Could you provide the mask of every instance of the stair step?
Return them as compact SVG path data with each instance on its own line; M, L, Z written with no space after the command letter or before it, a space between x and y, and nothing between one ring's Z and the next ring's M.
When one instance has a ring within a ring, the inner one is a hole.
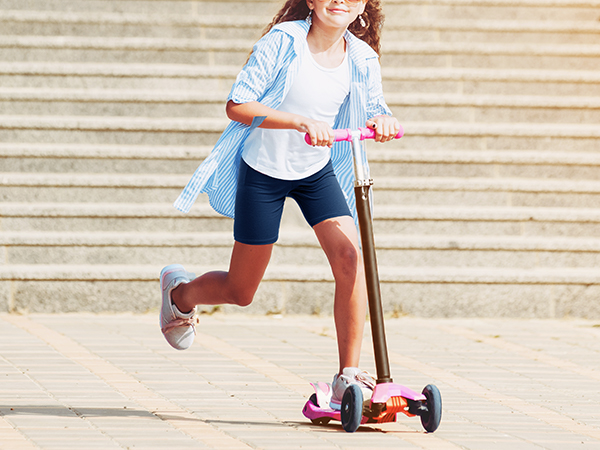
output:
M46 116L0 116L0 141L63 143L84 143L158 145L209 145L214 144L228 123L228 119L196 118L160 118L138 117Z
M58 36L0 36L0 60L11 61L23 60L79 62L92 62L96 61L137 63L150 60L156 63L177 63L215 65L243 65L253 45L253 40L225 40L161 38ZM563 69L566 65L575 70L593 70L598 67L600 59L600 45L518 43L440 42L382 42L382 65L389 67L413 67L417 66L442 67L472 67L538 69Z
M534 43L516 43L442 42L433 43L423 42L386 42L382 47L381 63L385 66L392 67L413 67L417 66L440 67L472 67L530 69L563 69L566 65L575 70L593 70L599 65L600 55L600 45L584 45L570 44L554 45Z
M496 178L402 177L376 177L375 188L377 205L451 205L573 207L600 208L600 181L586 180L553 180ZM0 200L7 202L49 202L60 203L64 202L137 203L168 203L174 201L188 181L190 175L162 174L158 176L150 174L116 174L0 173ZM202 197L198 203L204 203Z
M108 116L185 117L222 117L228 92L208 91L200 92L178 91L159 92L151 90L101 90L77 89L0 88L0 114L25 115L34 115L43 110L47 115ZM401 121L436 121L451 116L456 121L502 122L557 123L568 121L578 123L600 123L600 97L564 96L479 95L433 94L389 94L386 98L387 103Z
M152 264L158 261L178 261L186 266L196 264L200 261L207 266L227 266L229 261L233 240L231 233L83 233L41 232L37 233L7 232L0 235L0 245L5 248L5 264L11 265L114 264L118 265L137 264ZM495 267L531 269L535 267L552 268L595 268L600 262L600 240L592 238L581 238L518 236L420 236L380 234L376 236L377 255L380 267ZM289 232L283 231L273 253L270 264L274 266L284 265L293 259L299 266L310 265L328 265L325 256L312 232Z
M63 231L67 232L74 231L154 231L191 232L201 229L206 232L213 231L231 232L233 221L215 212L207 205L200 202L187 214L180 213L170 203L158 204L139 204L117 203L108 204L92 203L73 203L65 204L47 203L43 204L29 203L11 203L0 204L3 231Z
M598 312L594 306L598 293L594 287L600 283L600 273L595 269L542 268L528 269L492 268L395 267L381 269L380 274L384 312L388 313L443 317L475 317L479 316L552 318L568 316L595 317ZM72 265L16 266L0 266L0 295L9 311L54 313L84 310L88 312L124 311L145 312L159 309L158 277L161 267L154 265L138 266L100 265L92 266ZM244 310L250 313L331 314L333 306L333 286L331 272L327 266L315 266L307 267L278 265L269 267L253 304ZM199 274L216 267L188 266L188 270ZM239 308L225 307L221 310L240 312ZM59 300L69 298L68 302Z
M26 0L3 0L3 9L11 10L57 11L67 13L74 11L87 12L91 15L103 13L141 14L156 14L194 16L200 16L208 11L215 15L232 15L242 17L255 15L257 10L262 11L271 18L280 6L279 2L274 0L238 0L198 1L153 0L140 3L140 0L121 0L117 2L104 0L80 2L76 0Z
M600 211L592 208L554 208L532 207L491 207L477 206L473 207L455 206L397 206L376 204L374 208L375 232L380 233L452 235L478 235L577 236L593 236L600 231L599 221Z
M433 268L390 267L380 270L381 282L415 283L498 284L598 284L600 280L600 273L594 268L565 268L561 269L535 268L529 270L501 268ZM143 266L127 265L14 265L9 267L0 266L0 280L41 281L63 280L77 281L158 281L161 267L150 265ZM333 282L333 277L328 266L316 267L300 267L293 265L268 266L264 281ZM191 266L185 268L191 272L200 274L210 270L218 270L213 267Z
M400 206L375 204L374 221L375 233L394 234L476 235L585 236L598 236L600 229L600 210L589 208L498 207L432 206ZM109 204L93 203L45 204L6 202L0 204L3 231L80 231L88 229L92 231L127 231L152 232L169 230L173 232L214 231L231 231L233 221L219 215L201 201L187 214L180 213L169 204L135 204L119 203Z
M34 30L36 35L57 35L159 37L167 35L174 38L243 39L257 39L265 26L272 18L268 16L190 15L130 14L74 12L9 10L0 12L0 21L3 25L2 34L29 34ZM595 44L600 33L600 24L592 21L574 20L514 20L510 19L496 20L449 20L445 19L429 20L402 17L398 20L387 21L384 32L386 40L426 40L448 42L464 41L491 42L495 41L536 42L563 44L568 42Z
M426 316L599 317L600 211L600 45L599 0L384 0L385 26L383 36L382 75L386 100L405 128L405 138L383 145L369 143L369 158L375 185L374 225L385 312ZM188 215L175 210L171 204L200 162L207 156L226 124L223 102L259 34L282 3L274 1L72 0L0 0L0 244L4 257L0 269L0 310L41 312L157 310L160 299L156 287L161 266L178 261L194 272L227 268L231 251L233 221L214 213L203 194ZM334 295L332 273L313 233L289 202L272 262L249 313L331 314Z
M173 91L165 92L132 90L53 89L20 88L0 88L0 114L35 115L42 111L47 115L86 116L129 116L152 117L214 117L223 116L228 92L203 92Z
M2 34L15 34L58 35L101 36L119 37L123 36L144 37L159 37L225 39L237 38L246 39L257 39L265 25L270 22L271 17L263 16L198 15L148 14L129 13L121 14L108 12L92 14L88 12L36 11L10 10L12 11L0 11L0 22L3 26Z
M489 178L409 177L397 178L387 178L383 177L376 180L375 189L377 204L394 204L427 206L440 205L491 206L589 208L600 208L600 183L596 181L556 180Z
M239 65L229 66L214 66L183 64L144 64L37 62L5 62L0 63L0 79L4 87L74 89L135 89L161 91L179 90L212 92L229 90L239 70ZM555 95L580 96L600 96L600 75L599 71L567 70L489 69L475 68L433 68L387 67L383 66L382 71L384 90L389 95L395 92L418 93L416 92L479 95L546 95L551 92Z
M376 190L381 177L481 177L600 180L600 153L522 150L423 150L399 148L396 143L391 142L384 145L371 145L368 150L372 176L376 179ZM138 146L121 146L78 144L0 143L0 156L3 160L3 167L9 173L51 173L174 174L190 176L199 164L211 151L212 147Z
M9 142L86 143L156 145L210 145L215 143L220 134L228 123L228 119L185 118L109 117L75 116L0 116L0 141ZM576 141L571 147L574 151L589 150L597 150L596 140L600 135L600 128L594 124L510 123L412 122L403 122L406 137L399 141L403 144L410 139L416 145L422 144L418 141L413 141L412 137L429 138L466 138L472 141L470 145L481 148L483 138L502 138L506 140L502 144L505 149L522 148L520 142L530 142L532 138L541 138L540 148L553 149L553 145L557 145L561 149L566 144L571 145L568 139ZM437 146L434 141L427 147ZM556 142L546 140L557 138Z

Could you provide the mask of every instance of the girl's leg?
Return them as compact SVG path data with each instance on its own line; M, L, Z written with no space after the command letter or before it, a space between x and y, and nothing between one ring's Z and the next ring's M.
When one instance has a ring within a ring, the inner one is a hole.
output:
M358 239L357 229L353 218L349 216L341 216L323 221L313 227L319 241L330 263L335 281L334 316L337 336L340 368L340 374L345 367L358 367L366 315L367 301L366 284L362 259Z
M273 244L265 245L249 245L235 242L232 253L229 270L228 272L218 271L209 272L186 284L180 284L172 293L172 301L181 312L191 311L196 305L208 305L231 304L242 306L248 306L252 301L255 293L263 277L272 253Z

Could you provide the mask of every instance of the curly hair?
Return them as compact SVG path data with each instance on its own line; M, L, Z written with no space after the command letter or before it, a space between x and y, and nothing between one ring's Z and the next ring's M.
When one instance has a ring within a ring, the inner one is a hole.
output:
M380 48L381 30L384 20L380 0L367 0L365 10L361 15L366 26L361 25L360 17L349 25L348 30L357 37L363 40L369 45L380 55ZM283 6L263 32L263 36L266 34L276 25L283 22L305 19L309 14L310 10L307 5L306 0L287 0Z

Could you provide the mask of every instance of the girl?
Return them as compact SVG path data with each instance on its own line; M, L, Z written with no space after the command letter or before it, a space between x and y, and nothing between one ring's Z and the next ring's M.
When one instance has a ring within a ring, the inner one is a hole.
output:
M316 235L330 263L335 282L334 315L338 343L339 371L334 377L332 406L339 408L344 391L349 383L359 384L368 395L374 384L372 379L357 369L366 313L366 287L354 215L353 172L349 143L334 144L333 128L357 128L365 125L376 130L376 142L392 140L401 127L383 100L378 58L380 31L383 20L379 0L289 0L275 17L263 36L255 45L248 61L238 76L229 95L226 110L231 122L208 157L197 170L174 205L186 213L200 192L206 192L215 210L234 219L234 245L228 272L210 272L192 280L181 265L166 266L161 273L162 304L160 320L163 333L170 345L178 349L187 349L193 343L195 306L224 304L249 305L263 277L278 235L281 215L286 196L295 199ZM305 132L310 135L312 147L304 142Z

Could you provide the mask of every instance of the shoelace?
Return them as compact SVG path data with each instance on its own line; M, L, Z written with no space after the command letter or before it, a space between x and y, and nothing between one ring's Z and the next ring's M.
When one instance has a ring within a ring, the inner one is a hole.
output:
M176 328L184 326L191 326L194 333L196 335L195 325L199 323L199 319L194 316L186 319L182 318L178 318L170 322L162 328L162 332L166 334Z
M372 390L375 388L375 384L374 377L366 371L364 371L357 374L356 373L355 379L367 387Z

